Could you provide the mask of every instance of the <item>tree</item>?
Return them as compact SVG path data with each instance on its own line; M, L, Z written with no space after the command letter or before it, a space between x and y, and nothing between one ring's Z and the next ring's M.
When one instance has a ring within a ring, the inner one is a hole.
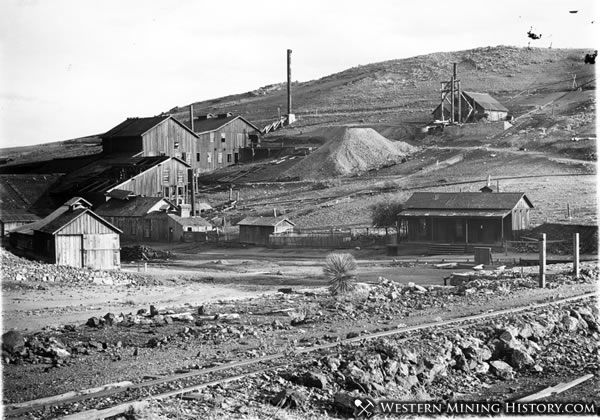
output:
M397 227L398 215L404 208L404 204L400 202L382 202L371 206L371 214L373 226L378 227Z

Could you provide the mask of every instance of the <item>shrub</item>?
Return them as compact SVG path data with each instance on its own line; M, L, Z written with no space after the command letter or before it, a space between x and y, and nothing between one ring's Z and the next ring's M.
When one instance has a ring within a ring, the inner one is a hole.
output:
M354 271L356 268L356 262L354 258L351 254L344 253L342 254L332 253L327 256L326 260L326 264L323 270L324 274L329 278L329 290L334 295L338 295L347 293L353 290L355 286L356 274Z

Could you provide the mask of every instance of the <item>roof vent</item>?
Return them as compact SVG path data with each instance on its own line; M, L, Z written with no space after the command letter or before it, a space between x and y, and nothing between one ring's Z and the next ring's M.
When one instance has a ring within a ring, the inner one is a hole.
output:
M226 112L228 113L222 113L218 114L218 118L227 118L232 116L234 115L230 112Z

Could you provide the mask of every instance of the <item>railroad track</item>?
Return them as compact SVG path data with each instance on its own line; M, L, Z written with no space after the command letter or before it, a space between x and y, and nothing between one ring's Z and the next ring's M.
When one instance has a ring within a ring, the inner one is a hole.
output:
M153 400L161 400L193 393L205 388L238 380L253 375L282 368L290 364L289 357L293 355L297 357L315 352L328 350L342 345L396 335L407 334L432 328L443 327L457 328L486 319L524 311L529 311L551 306L597 297L596 291L566 298L451 319L367 334L331 343L296 349L292 352L282 352L247 360L239 361L170 376L157 378L138 383L125 382L106 385L95 389L78 391L21 403L6 404L4 414L5 418L22 418L26 417L45 418L53 418L60 417L72 420L102 419L124 413L143 407ZM63 416L66 412L78 410L77 412Z

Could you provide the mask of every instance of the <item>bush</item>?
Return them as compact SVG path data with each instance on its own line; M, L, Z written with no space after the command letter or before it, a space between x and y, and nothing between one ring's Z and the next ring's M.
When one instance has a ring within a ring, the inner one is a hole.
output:
M327 256L326 260L326 264L323 270L324 274L329 278L329 290L334 295L338 295L347 293L353 290L355 286L356 274L354 271L357 265L354 257L350 254L345 253L343 254L332 253Z

